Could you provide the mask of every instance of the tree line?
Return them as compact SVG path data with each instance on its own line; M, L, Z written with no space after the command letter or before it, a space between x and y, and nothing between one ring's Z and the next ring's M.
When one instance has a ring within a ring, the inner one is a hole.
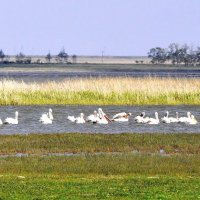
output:
M51 55L50 50L48 53L45 57L46 61L49 63L51 63L53 57L55 57L55 61L58 63L71 63L68 60L69 56L65 51L65 50L63 47L58 54L58 55L55 56ZM26 56L24 53L20 52L18 52L20 53L15 56L15 62L18 63L23 63L28 64L32 62L31 58L30 56ZM7 57L4 53L2 49L0 49L0 62L3 63L12 62L10 61L5 60L6 56ZM71 57L72 57L72 63L76 63L77 59L77 57L74 53ZM35 62L40 63L41 63L41 60L39 59Z
M151 58L151 62L154 64L162 64L167 62L168 61L172 63L174 65L179 65L183 64L186 66L193 66L200 65L200 47L193 48L188 46L187 44L181 45L177 43L172 43L167 47L169 48L163 48L159 47L151 48L148 53L148 57Z

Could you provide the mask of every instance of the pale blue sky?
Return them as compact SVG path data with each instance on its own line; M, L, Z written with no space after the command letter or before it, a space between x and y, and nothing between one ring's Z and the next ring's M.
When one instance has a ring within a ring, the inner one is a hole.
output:
M88 55L101 55L102 50L105 51L105 55L146 55L147 51L152 47L158 46L167 47L170 42L187 43L190 45L200 45L200 0L0 0L0 17L1 21L0 32L0 49L3 49L6 54L17 54L20 50L26 54L47 54L50 49L52 54L57 54L64 45L67 54Z

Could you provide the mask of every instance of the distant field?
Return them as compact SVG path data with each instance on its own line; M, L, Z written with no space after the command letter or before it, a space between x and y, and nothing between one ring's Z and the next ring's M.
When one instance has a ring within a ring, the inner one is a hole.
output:
M27 83L20 81L4 80L0 81L0 105L22 105L45 104L69 104L92 105L163 105L161 104L170 105L186 104L195 105L200 105L200 79L190 79L182 78L180 79L174 78L121 78L102 78L68 79L58 82L52 81L41 83L33 82Z

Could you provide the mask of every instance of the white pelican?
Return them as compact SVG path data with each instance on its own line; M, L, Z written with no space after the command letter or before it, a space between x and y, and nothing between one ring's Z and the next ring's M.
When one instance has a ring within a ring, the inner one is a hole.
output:
M150 118L149 117L145 117L145 112L142 112L140 115L135 117L136 124L137 123L147 123L148 122Z
M117 114L116 114L112 117L111 121L126 122L129 120L129 116L131 116L131 113L122 112Z
M81 124L85 123L84 114L82 113L80 113L80 116L75 119L75 123L80 124Z
M43 123L41 124L52 124L53 120L47 117L48 118L45 118L42 120L39 121Z
M3 123L1 119L0 120L0 125L4 124Z
M189 112L187 112L187 117L180 117L178 122L181 122L186 123L190 121L191 117L191 113Z
M4 124L18 124L18 111L16 111L15 114L15 118L7 118L4 120Z
M194 125L198 123L195 117L193 116L195 115L191 115L189 120L186 122L185 123L187 124Z
M76 118L73 116L69 116L66 118L72 122L75 122Z
M167 110L163 118L161 118L161 121L164 123L170 123L171 122L168 116L169 116L169 112Z
M145 112L142 112L142 113L134 118L135 121L139 123L142 121L145 115Z
M109 124L107 123L111 121L103 111L100 107L98 110L99 118L97 121L98 124Z
M178 113L177 111L176 113L176 117L169 117L170 121L170 122L174 123L179 122Z
M43 113L39 120L41 122L44 124L52 124L53 118L52 109L50 108L48 113Z
M95 109L94 114L89 115L86 119L87 122L91 122L96 123L99 119L99 115Z
M52 110L53 109L49 108L49 112L47 113L43 113L42 116L41 116L39 121L42 121L48 118L52 120L53 120Z
M149 121L146 123L151 124L159 124L159 121L158 114L159 113L155 112L155 118L149 118Z

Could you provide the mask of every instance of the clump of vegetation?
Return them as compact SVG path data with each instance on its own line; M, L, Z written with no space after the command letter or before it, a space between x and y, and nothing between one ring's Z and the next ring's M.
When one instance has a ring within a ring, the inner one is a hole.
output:
M29 83L6 80L0 81L0 105L21 105L44 104L66 104L99 105L134 105L163 104L168 105L187 104L200 105L200 83L199 79L189 79L159 78L130 78L101 78L75 79L68 79L58 82L51 81L43 83Z
M169 48L163 48L159 47L151 48L148 53L148 58L149 56L152 60L151 62L154 64L159 64L163 63L168 62L174 65L179 65L183 64L186 66L193 66L200 65L200 47L195 48L195 50L192 46L191 49L187 44L181 45L177 43L172 43L167 47Z

